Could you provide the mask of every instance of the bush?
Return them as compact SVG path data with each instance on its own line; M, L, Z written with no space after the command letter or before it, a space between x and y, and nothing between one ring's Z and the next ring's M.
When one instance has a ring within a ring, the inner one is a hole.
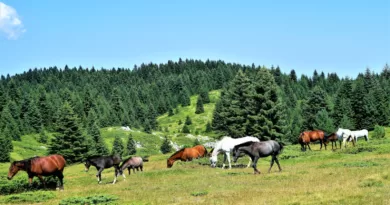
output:
M372 137L377 139L382 138L386 137L385 136L385 131L384 127L377 125L376 125L373 132L373 136Z
M39 190L37 189L43 188L43 186L37 177L34 178L32 185L29 185L28 181L25 176L19 176L21 177L16 177L12 180L4 183L0 183L0 195L6 195L26 191ZM58 181L58 178L53 176L48 176L50 177L44 177L45 183L46 181L46 187L55 189L57 185Z
M190 133L190 131L187 125L184 125L182 131L182 133Z
M3 199L4 202L9 203L14 203L18 204L23 203L35 203L47 201L53 198L55 198L56 195L55 192L47 191L35 191L33 192L29 192L18 194L8 196Z
M118 198L117 196L109 195L93 195L95 196L81 197L71 197L66 199L60 200L62 201L58 204L61 205L74 205L78 204L83 205L105 204L111 204L111 202L118 200Z

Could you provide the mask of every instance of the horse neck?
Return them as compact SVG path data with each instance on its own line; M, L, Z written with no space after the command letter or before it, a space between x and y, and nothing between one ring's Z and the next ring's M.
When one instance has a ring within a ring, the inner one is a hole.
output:
M175 161L181 159L182 154L183 156L184 150L182 150L182 151L175 154L170 157L169 160L171 160Z
M252 141L256 140L255 139L251 137L242 137L244 138L240 138L234 139L232 145L231 143L232 147L232 148L237 145L247 142Z
M251 146L246 146L244 147L239 147L238 150L239 153L238 154L242 152L243 152L251 157L253 157L253 154L249 151L251 150Z

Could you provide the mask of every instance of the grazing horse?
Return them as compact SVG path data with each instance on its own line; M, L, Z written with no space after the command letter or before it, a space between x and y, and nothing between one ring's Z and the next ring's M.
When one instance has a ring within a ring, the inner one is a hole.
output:
M101 173L105 168L109 168L114 167L115 169L115 177L113 183L114 184L116 183L118 172L119 174L119 164L120 164L122 160L120 156L90 156L92 157L88 157L85 161L85 169L86 173L89 169L89 168L91 165L95 167L98 171L96 175L99 184L100 182L101 184ZM123 177L126 178L124 174L123 173Z
M239 156L242 152L248 155L249 155L253 162L252 166L254 169L254 174L260 174L260 172L257 168L257 163L259 159L259 158L264 157L272 156L270 167L268 171L269 174L271 172L270 171L275 161L277 163L279 170L279 172L282 171L278 160L277 157L281 153L283 149L283 145L279 142L272 140L267 140L269 141L253 142L246 142L242 144L236 145L233 150L234 158L234 162L236 162Z
M355 145L356 139L353 134L351 130L347 129L339 128L338 129L336 133L337 136L340 142L340 150L341 148L341 140L343 143L344 148L346 148L346 142L351 140L353 144L354 147Z
M336 133L332 133L328 135L325 135L324 138L324 143L327 145L330 141L332 144L332 151L334 148L334 144L337 150L337 141L339 141L339 139ZM340 150L341 148L341 140L340 142Z
M319 140L320 142L320 151L322 148L322 146L324 142L324 132L320 130L315 130L313 131L306 131L301 133L298 139L298 141L301 145L301 149L302 151L306 151L307 147L311 150L309 143L312 142ZM324 144L325 148L326 151L326 144Z
M351 132L355 139L355 141L356 143L359 137L364 137L366 141L369 141L368 134L368 130L364 129L363 130L351 131Z
M143 162L147 162L149 161L146 157L142 158L143 157L133 156L135 157L131 157L123 161L123 162L120 166L119 171L119 175L123 175L123 170L128 169L128 174L130 175L131 172L130 169L133 169L133 173L135 173L135 169L139 170L139 167L142 173L143 171Z
M250 136L239 138L233 138L225 136L221 140L217 142L211 154L210 161L211 167L216 167L217 161L218 160L217 156L220 152L224 153L224 159L222 169L225 167L225 163L227 158L229 165L229 169L231 169L230 154L230 153L236 145L241 144L247 142L257 142L261 141L258 138ZM251 160L251 158L249 162L250 164Z
M167 168L171 168L173 166L174 162L178 160L185 161L191 161L194 159L198 159L200 155L199 151L197 149L191 148L182 148L170 156L167 160Z
M64 189L63 184L63 172L66 162L62 155L51 155L44 157L34 157L27 159L19 161L15 161L11 163L7 177L9 181L17 174L20 169L27 172L29 179L29 183L31 186L33 177L36 176L38 177L45 188L46 186L43 176L49 176L53 175L58 177L60 184L59 189L62 190Z
M197 145L192 148L196 149L199 153L199 157L206 157L208 154L207 149L202 145Z

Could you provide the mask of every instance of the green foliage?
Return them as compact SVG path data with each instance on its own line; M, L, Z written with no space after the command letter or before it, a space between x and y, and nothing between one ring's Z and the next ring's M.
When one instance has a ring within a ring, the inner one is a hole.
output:
M326 94L322 88L316 85L310 93L309 97L303 108L303 119L304 119L303 123L303 127L308 130L313 130L314 126L313 122L315 122L317 114L322 110L324 110L328 111L328 105L326 99Z
M98 125L97 127L97 123L94 123L90 129L89 133L91 136L92 142L89 147L89 151L90 155L108 155L109 153L109 151L102 137Z
M83 157L88 151L85 138L82 134L79 124L78 119L69 103L65 102L60 112L60 115L57 124L56 132L55 136L51 141L49 145L49 149L48 150L49 154L60 154L64 156L68 163L73 163L80 162L83 158Z
M210 101L209 92L206 90L204 90L200 92L199 96L204 104L210 103Z
M385 136L385 128L381 126L377 125L376 124L374 130L372 134L372 138L384 138Z
M193 146L200 145L201 144L198 138L197 137L194 141Z
M199 196L203 196L208 194L208 191L200 191L196 192L193 192L192 191L191 196L195 196L195 197Z
M197 101L196 106L195 114L205 113L204 112L204 110L202 98L199 96Z
M38 137L38 141L37 139L38 142L46 144L48 141L48 136L46 134L44 129L42 127Z
M190 117L188 116L187 116L185 121L185 125L191 125L192 123L192 121Z
M10 160L10 153L12 150L12 144L10 138L5 136L3 133L0 133L0 162L9 162Z
M212 131L212 127L210 122L207 122L205 132L211 132Z
M136 145L131 134L130 135L129 133L128 138L126 145L125 154L128 155L132 155L136 154L137 150L136 149Z
M190 131L187 125L184 125L182 129L182 133L190 133Z
M160 149L161 153L165 154L171 152L172 148L169 141L167 137L165 137L162 144L161 143Z
M113 155L117 155L122 156L124 152L124 147L122 139L118 136L115 136L111 153Z
M43 202L47 201L56 197L56 196L55 192L49 191L32 191L34 192L29 192L7 196L4 198L3 202L8 203L13 203L17 204L24 203L36 203Z
M105 194L106 195L95 195L84 197L72 197L64 199L60 201L59 205L74 205L78 204L83 205L95 205L97 204L108 205L115 201L119 199L118 197L113 195L109 195Z
M330 117L328 113L324 108L317 113L314 123L314 129L322 130L328 133L331 133L335 132L336 129L335 129L333 121Z

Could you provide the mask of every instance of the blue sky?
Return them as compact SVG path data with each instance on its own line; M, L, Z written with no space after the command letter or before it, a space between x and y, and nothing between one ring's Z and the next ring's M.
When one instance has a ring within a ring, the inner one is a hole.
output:
M326 72L336 72L341 76L356 77L357 73L362 72L368 67L379 73L385 64L390 62L390 0L344 1L329 0L325 1L260 1L208 1L204 0L190 1L87 1L68 0L64 1L40 0L35 1L15 0L0 0L0 71L1 75L20 73L34 67L65 66L63 65L101 68L123 67L131 68L136 64L152 62L160 63L180 58L207 59L220 59L230 62L270 66L279 65L284 73L294 69L300 74L304 73L311 75L315 69Z

